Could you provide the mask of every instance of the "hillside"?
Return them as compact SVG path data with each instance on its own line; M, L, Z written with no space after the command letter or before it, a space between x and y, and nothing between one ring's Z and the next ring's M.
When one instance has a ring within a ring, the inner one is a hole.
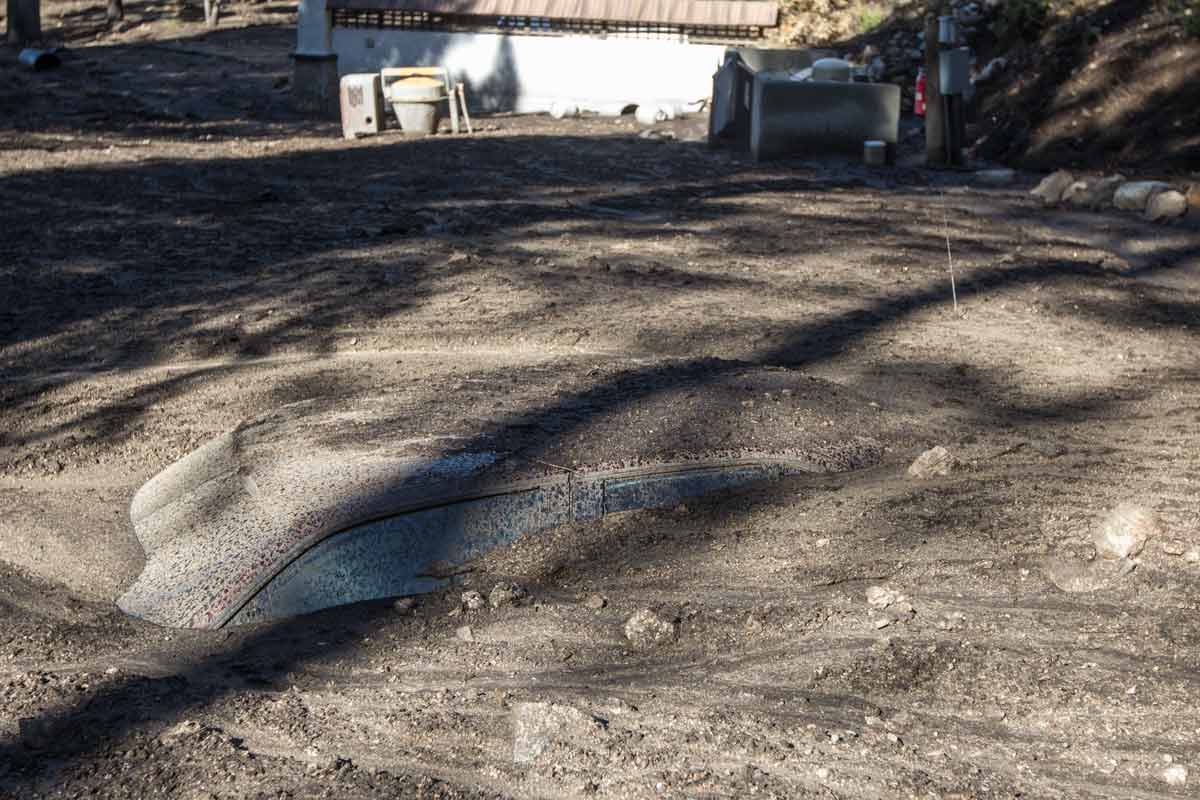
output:
M1200 168L1200 4L1197 0L1119 0L1064 3L1041 0L959 0L951 4L976 55L977 70L982 73L997 57L1004 60L979 82L974 103L973 150L978 157L1033 169L1069 168L1191 176ZM923 3L908 2L864 4L856 0L793 0L785 4L781 38L788 43L833 44L861 59L868 46L879 53L885 64L885 78L905 87L906 110L911 110L912 89L921 60Z

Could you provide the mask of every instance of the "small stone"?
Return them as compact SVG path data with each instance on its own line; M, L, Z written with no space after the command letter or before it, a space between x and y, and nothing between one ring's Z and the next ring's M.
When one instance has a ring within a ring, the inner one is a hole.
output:
M1126 502L1119 505L1108 515L1095 535L1093 542L1098 555L1107 559L1124 559L1139 554L1148 540L1163 533L1160 521L1155 513L1151 510L1135 504Z
M181 740L187 738L197 735L202 732L203 726L198 722L194 720L185 720L168 729L158 737L159 742L165 746L172 746Z
M1183 542L1176 540L1166 541L1161 544L1161 548L1166 554L1174 556L1183 556L1187 550L1186 546Z
M889 742L895 745L899 745L902 744L902 740L897 734L893 733L888 733L884 736Z
M1044 206L1053 206L1058 204L1066 191L1075 181L1074 176L1069 171L1061 170L1053 173L1045 178L1030 192L1031 196L1039 198Z
M908 476L924 479L939 476L944 476L949 474L955 466L955 460L948 450L942 446L937 446L922 453L909 467L907 471Z
M814 770L814 775L821 781L828 781L831 776L831 770L825 767L820 767Z
M1173 786L1182 786L1186 784L1189 774L1188 769L1184 766L1179 764L1175 764L1163 770L1162 779L1166 784Z
M876 619L873 624L876 629L882 629L887 627L891 625L894 621L889 617L881 617L883 618Z
M583 604L590 609L595 610L600 610L606 607L608 603L607 598L602 595L597 593L593 593L586 598Z
M475 611L484 609L487 605L487 601L480 592L473 590L469 590L462 593L461 598L461 606L470 611Z
M1200 548L1192 548L1183 554L1184 560L1190 563L1195 563L1200 562Z
M518 764L532 764L555 742L570 742L574 740L586 740L595 736L605 726L602 721L573 707L545 702L523 702L515 705L513 711L513 741L512 760Z
M468 625L457 627L455 634L457 638L464 642L471 643L475 641L472 628Z
M866 591L866 598L868 603L873 607L879 609L885 609L898 601L903 600L904 596L896 590L881 586L871 586Z
M1170 185L1159 181L1134 181L1123 184L1115 191L1113 199L1114 204L1118 209L1135 211L1140 212L1144 211L1152 194L1170 189Z
M1188 211L1188 200L1184 194L1175 190L1165 190L1151 195L1147 203L1145 214L1146 218L1152 221L1160 221L1183 216Z
M636 648L647 649L674 641L678 635L678 625L677 621L663 617L651 609L642 609L630 617L624 625L624 635Z
M499 609L508 606L516 606L522 604L528 597L527 591L518 584L502 582L497 584L489 594L488 601L493 609Z
M639 138L663 142L676 140L677 137L674 131L668 130L649 129L639 133Z

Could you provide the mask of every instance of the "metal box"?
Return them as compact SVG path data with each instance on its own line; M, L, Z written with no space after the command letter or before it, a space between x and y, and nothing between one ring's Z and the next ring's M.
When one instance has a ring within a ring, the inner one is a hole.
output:
M939 90L942 95L956 95L963 94L969 90L970 86L969 66L970 62L970 50L964 47L939 51Z
M348 139L377 134L383 130L385 108L382 91L381 78L379 72L368 74L350 74L341 78L339 97L343 136Z

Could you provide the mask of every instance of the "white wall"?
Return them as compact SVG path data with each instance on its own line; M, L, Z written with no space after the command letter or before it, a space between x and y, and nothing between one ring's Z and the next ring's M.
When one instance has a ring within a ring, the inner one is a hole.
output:
M455 80L467 83L470 104L487 110L546 111L555 101L574 103L584 110L612 111L631 104L664 103L679 108L710 97L712 76L719 66L726 46L715 44L691 44L666 40L604 39L580 36L537 36L488 33L456 33L334 27L331 46L338 55L338 69L341 74L376 71L385 66L447 66Z

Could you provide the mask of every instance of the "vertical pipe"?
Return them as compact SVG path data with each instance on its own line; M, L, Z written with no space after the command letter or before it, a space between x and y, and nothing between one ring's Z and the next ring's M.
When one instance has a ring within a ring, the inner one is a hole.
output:
M926 113L925 118L926 164L930 166L941 166L947 163L947 148L945 122L945 108L940 90L939 46L938 42L939 28L936 0L930 4L925 20Z

